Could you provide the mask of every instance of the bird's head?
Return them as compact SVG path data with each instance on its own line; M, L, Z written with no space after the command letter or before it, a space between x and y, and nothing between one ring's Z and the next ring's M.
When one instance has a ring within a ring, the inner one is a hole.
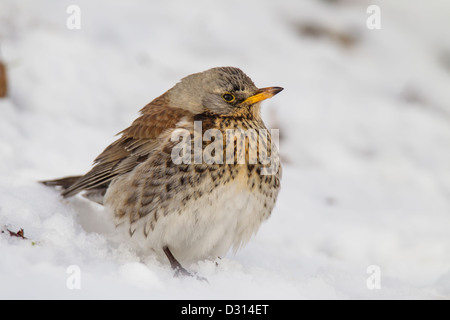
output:
M258 89L253 82L242 70L232 67L220 67L207 70L203 72L190 75L184 78L171 89L168 91L171 106L187 110L197 114L206 112L221 116L230 116L246 112L259 113L260 102L264 100L272 97L284 89L280 87L271 87Z

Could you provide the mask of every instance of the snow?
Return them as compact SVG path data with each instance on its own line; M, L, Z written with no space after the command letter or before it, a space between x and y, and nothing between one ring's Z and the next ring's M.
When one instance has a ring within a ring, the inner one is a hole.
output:
M9 97L0 99L0 247L0 299L96 299L449 299L450 295L450 56L448 1L319 1L315 0L217 1L104 1L8 0L0 2L0 43L9 78ZM274 213L246 247L217 261L202 261L187 267L208 279L208 283L191 278L172 278L173 270L150 257L138 257L128 246L110 240L115 231L102 207L79 196L68 200L61 199L56 191L41 185L35 181L87 172L93 159L136 117L139 109L188 74L227 64L242 68L259 87L282 86L286 90L263 104L263 116L269 126L280 129L283 166L282 188ZM366 8L373 3L381 7L381 30L368 30ZM66 27L67 7L74 4L81 8L81 30L71 30ZM370 266L379 266L381 289L369 290ZM305 25L318 25L345 37L326 32L318 37L305 34ZM69 289L74 275L70 266L79 267L79 289ZM9 236L7 229L15 232L23 227L27 240Z

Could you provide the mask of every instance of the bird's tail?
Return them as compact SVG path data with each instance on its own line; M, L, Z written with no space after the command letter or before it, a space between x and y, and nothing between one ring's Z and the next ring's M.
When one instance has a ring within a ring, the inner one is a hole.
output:
M61 195L66 198L70 197L75 195L81 191L83 191L83 189L73 191L67 190L72 186L84 176L72 176L59 179L43 181L38 181L46 186L57 187L61 187ZM107 184L101 185L94 188L88 189L84 189L85 193L82 195L90 200L103 205L103 200L109 183Z
M47 186L57 187L61 187L64 190L68 189L71 186L78 180L83 176L69 176L71 177L67 177L59 179L54 180L40 181L39 182Z

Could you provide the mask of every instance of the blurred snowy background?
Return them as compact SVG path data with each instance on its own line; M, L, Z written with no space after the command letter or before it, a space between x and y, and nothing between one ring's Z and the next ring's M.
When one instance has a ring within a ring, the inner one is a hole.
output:
M196 298L255 299L402 299L450 299L450 36L450 3L445 0L423 1L415 0L377 1L333 0L166 1L6 0L0 1L0 36L1 56L8 69L8 97L0 99L0 230L0 298L142 298L147 299ZM281 192L275 211L249 245L235 255L231 253L217 266L208 260L188 267L207 277L209 284L191 279L173 279L171 269L150 258L139 259L130 249L110 243L103 208L79 197L62 201L57 192L35 181L88 172L93 159L137 116L139 109L187 75L217 66L239 66L260 86L283 86L286 91L263 104L263 117L270 127L280 129L284 173ZM367 28L367 8L374 3L381 8L381 30ZM81 29L67 29L67 6L78 5L81 11ZM69 265L79 265L81 290L68 290L66 283ZM369 265L381 270L381 289L370 290L367 285ZM22 227L28 240L10 236L6 229L17 231Z

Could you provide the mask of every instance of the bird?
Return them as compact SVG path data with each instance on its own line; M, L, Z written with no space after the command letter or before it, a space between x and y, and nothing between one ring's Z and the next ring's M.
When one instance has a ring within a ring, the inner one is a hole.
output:
M215 67L183 78L170 89L140 109L140 116L126 129L117 134L121 136L108 146L94 161L92 169L84 175L41 181L45 185L59 188L63 198L68 198L81 193L87 198L105 206L116 226L115 232L119 233L141 254L152 254L162 261L168 262L177 275L192 275L182 264L220 258L231 249L236 251L247 243L260 227L261 223L269 218L275 205L280 188L281 172L279 152L271 133L265 125L261 117L261 102L281 92L284 88L278 87L257 88L251 79L241 69L234 67Z

